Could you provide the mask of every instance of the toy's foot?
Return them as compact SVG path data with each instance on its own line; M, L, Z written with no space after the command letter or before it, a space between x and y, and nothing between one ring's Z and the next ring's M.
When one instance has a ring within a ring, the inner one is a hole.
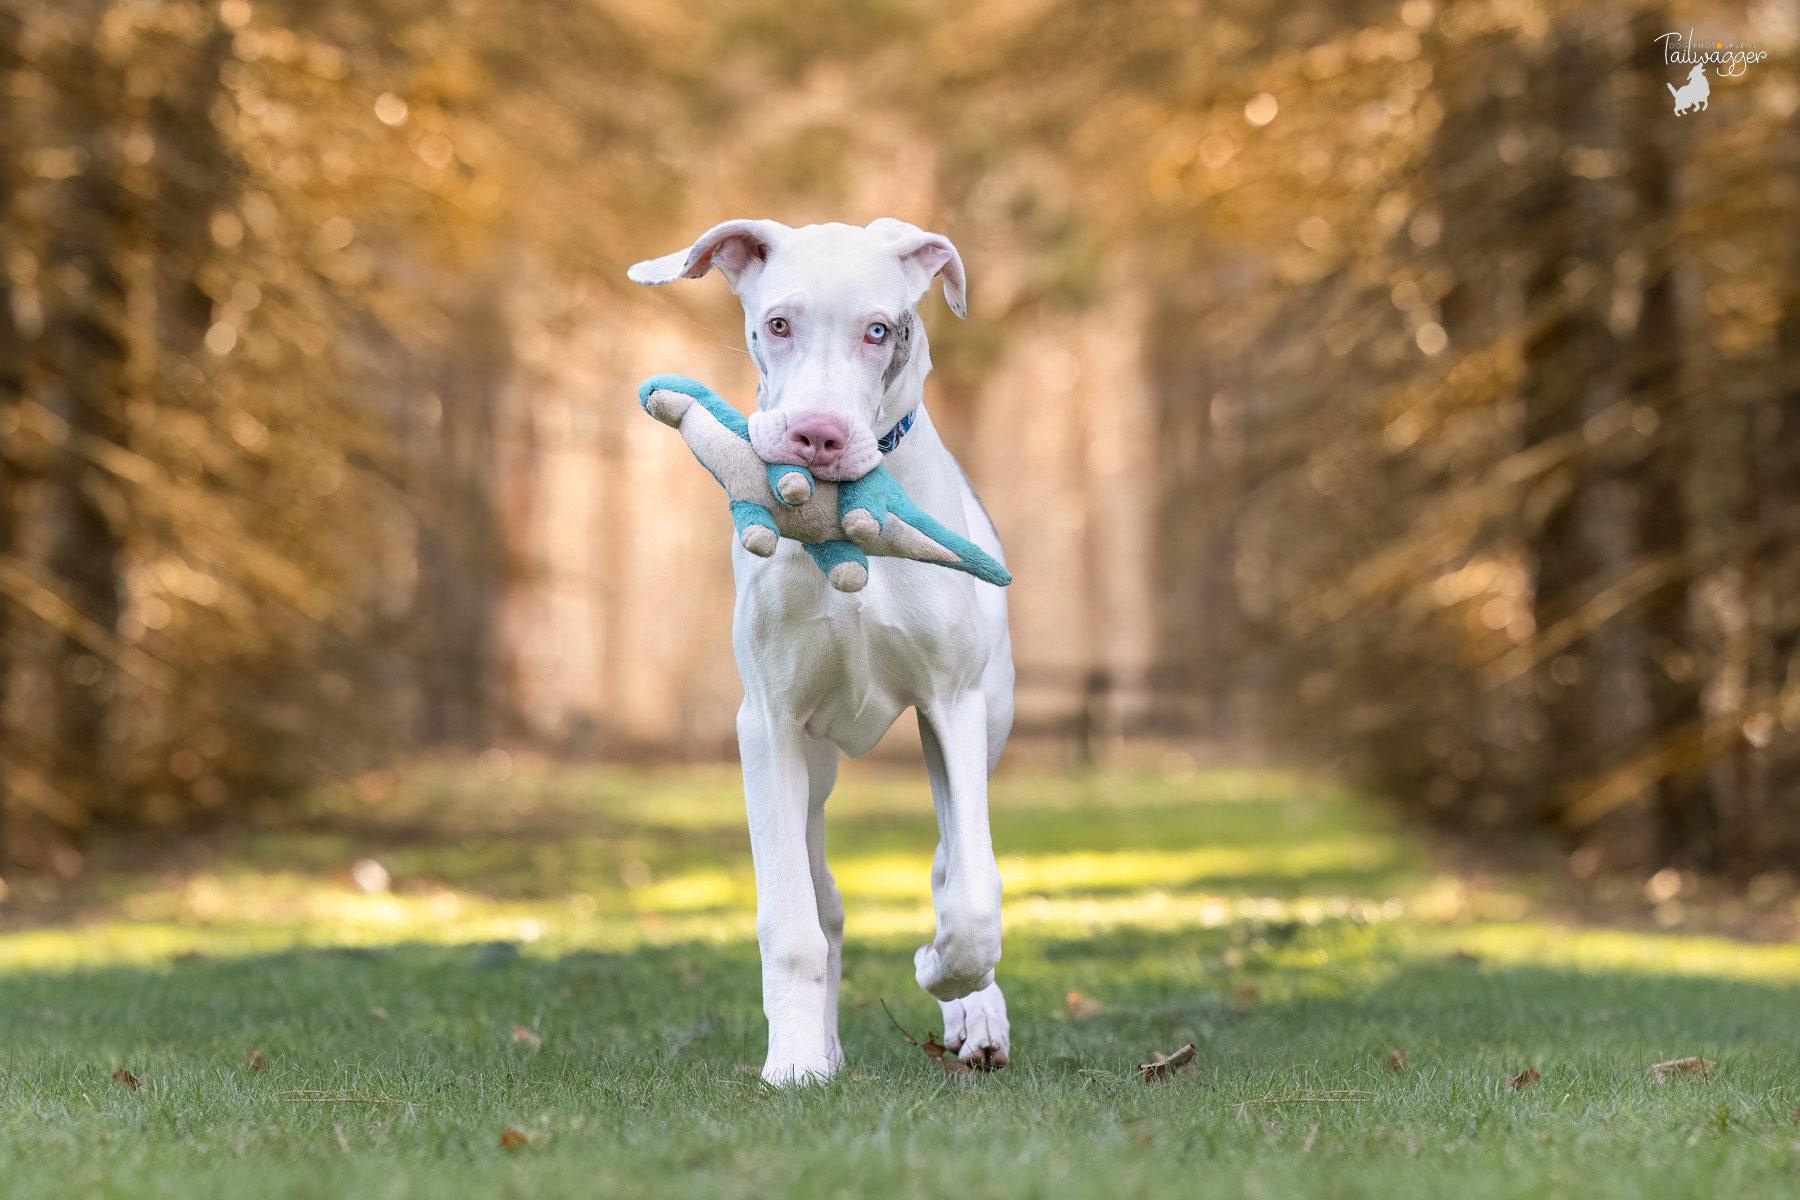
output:
M665 389L659 389L650 393L644 403L645 410L656 419L665 424L678 429L688 410L695 402L692 396Z
M833 587L842 592L858 592L865 586L868 580L868 561L863 552L848 542L837 540L805 544L804 548Z
M854 544L866 551L875 545L879 538L881 531L880 525L867 509L856 509L843 516L842 525L846 534Z
M790 507L797 507L806 503L814 495L814 485L810 474L804 470L787 465L770 465L768 472L772 489L782 503Z
M842 592L851 593L859 592L867 584L868 574L865 565L854 561L846 561L834 565L828 574L828 580L834 588Z
M745 549L759 557L768 558L774 553L780 539L774 530L761 525L751 525L743 528L740 535L740 540Z

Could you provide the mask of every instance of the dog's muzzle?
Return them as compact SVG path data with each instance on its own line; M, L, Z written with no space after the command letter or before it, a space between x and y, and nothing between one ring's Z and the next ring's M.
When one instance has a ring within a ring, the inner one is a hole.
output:
M751 446L766 463L805 466L818 478L842 483L859 479L877 466L882 456L873 432L862 422L849 422L835 414L812 411L789 413L780 409L752 413L748 419Z

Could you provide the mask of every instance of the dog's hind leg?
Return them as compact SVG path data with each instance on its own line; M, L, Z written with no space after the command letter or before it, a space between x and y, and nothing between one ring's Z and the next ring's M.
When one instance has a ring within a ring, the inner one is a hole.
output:
M826 861L824 806L835 782L839 761L839 749L834 743L807 738L804 745L809 785L809 803L806 828L806 843L819 923L827 943L824 1019L824 1031L827 1053L835 1066L841 1066L844 1060L839 1033L839 997L841 980L844 913L841 896Z
M810 783L806 737L797 723L772 714L748 698L739 712L738 730L757 892L757 932L762 963L764 1010L769 1022L768 1052L762 1074L770 1083L787 1084L827 1076L838 1067L826 1038L826 999L830 948L820 920L808 850Z
M960 1059L987 1067L1004 1066L1010 1051L1005 1002L993 977L1001 949L1000 880L989 833L986 785L989 767L989 729L986 701L980 692L970 692L920 713L919 728L940 827L940 842L934 860L932 883L937 922L936 938L915 953L915 977L921 987L940 1001L945 1021L945 1045L958 1049Z

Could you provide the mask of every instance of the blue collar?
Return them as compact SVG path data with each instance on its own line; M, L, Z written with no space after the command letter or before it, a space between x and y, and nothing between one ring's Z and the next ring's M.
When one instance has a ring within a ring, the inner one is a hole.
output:
M904 416L885 434L878 439L878 448L883 455L893 452L914 423L918 410L915 408Z

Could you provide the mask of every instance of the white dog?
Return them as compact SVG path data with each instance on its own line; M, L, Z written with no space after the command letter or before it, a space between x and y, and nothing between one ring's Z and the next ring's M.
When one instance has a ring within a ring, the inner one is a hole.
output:
M1682 115L1688 111L1697 108L1701 110L1706 109L1710 90L1703 63L1694 65L1689 75L1689 82L1678 90L1672 85L1666 84L1675 100L1674 112L1677 115Z
M959 573L896 558L871 558L867 587L853 595L835 591L796 543L783 541L772 558L760 559L734 543L734 648L745 692L738 727L758 900L757 925L769 1037L763 1077L779 1084L826 1076L843 1064L837 1017L844 909L825 858L823 806L833 786L840 751L856 757L872 748L908 705L916 709L940 833L932 874L936 934L914 957L916 981L942 1004L945 1044L976 1067L1004 1066L1010 1051L1006 1005L993 973L1001 953L1001 883L990 840L986 788L1012 725L1014 677L1004 591ZM758 411L750 419L752 444L767 462L804 465L821 478L848 481L883 463L926 511L1000 560L999 537L967 478L936 433L921 401L931 359L916 304L940 275L950 309L965 313L965 280L960 256L948 239L885 217L862 228L833 223L794 229L773 221L733 220L710 229L689 248L632 266L630 279L653 287L720 269L744 308L748 350L759 372Z

